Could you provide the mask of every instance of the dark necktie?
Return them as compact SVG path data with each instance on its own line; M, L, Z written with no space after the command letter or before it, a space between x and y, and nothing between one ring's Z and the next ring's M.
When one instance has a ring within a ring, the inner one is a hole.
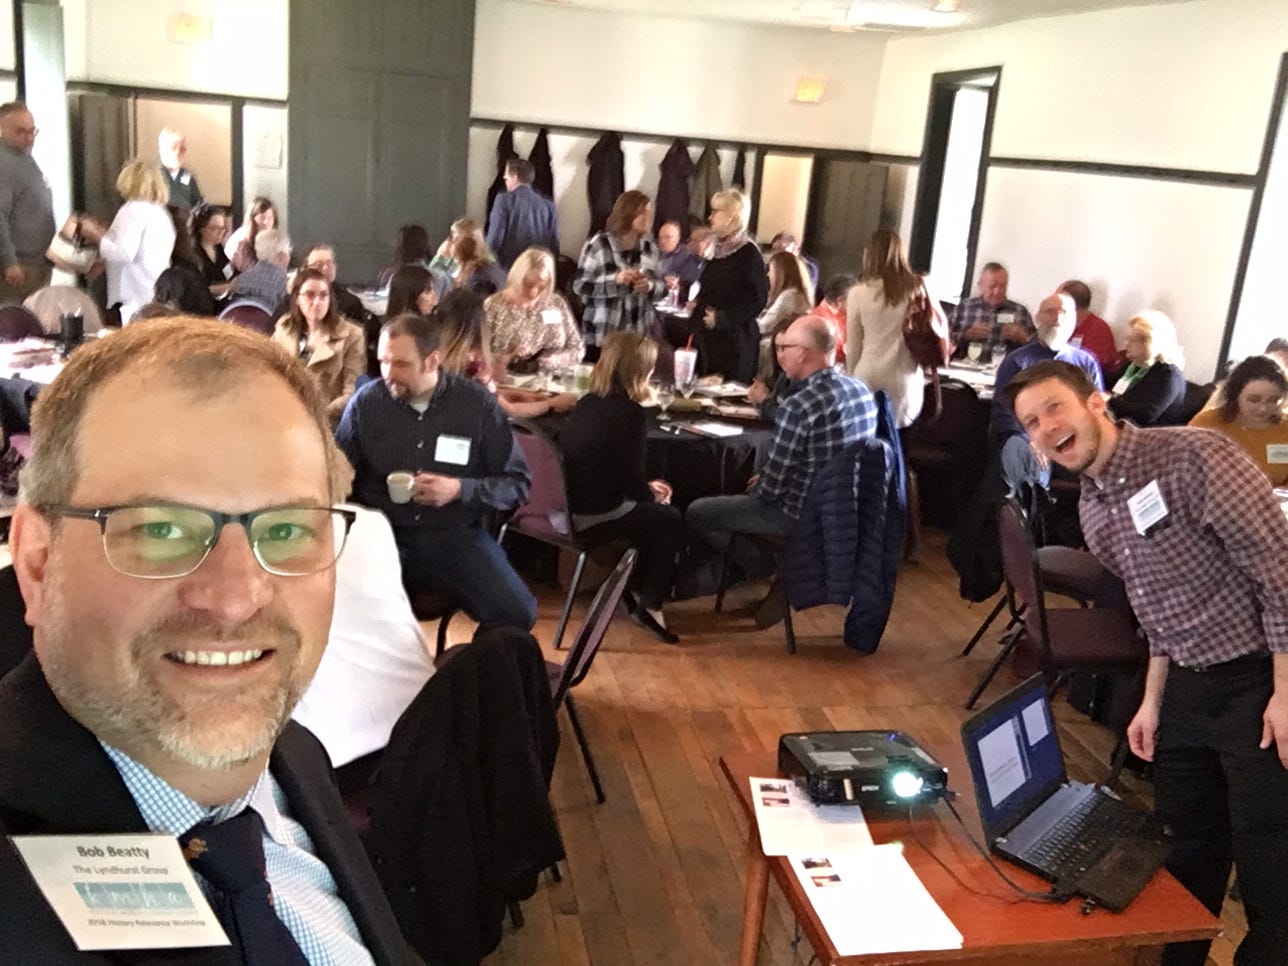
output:
M308 966L308 962L291 934L274 910L271 890L267 880L263 842L264 826L259 814L249 807L235 817L219 823L201 822L179 839L184 853L193 869L202 875L215 891L212 904L235 950L239 948L246 966Z

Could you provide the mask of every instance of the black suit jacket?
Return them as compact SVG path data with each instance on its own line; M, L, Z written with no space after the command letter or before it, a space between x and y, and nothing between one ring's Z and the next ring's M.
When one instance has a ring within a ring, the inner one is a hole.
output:
M145 833L149 831L129 791L95 737L65 712L53 695L33 654L0 682L0 920L6 924L7 950L26 966L189 964L193 966L241 966L241 958L231 947L80 953L36 886L7 835L42 834ZM272 753L270 769L286 794L294 817L308 830L317 855L327 864L373 958L379 964L419 963L407 946L358 837L350 827L323 748L307 730L292 721L285 730Z

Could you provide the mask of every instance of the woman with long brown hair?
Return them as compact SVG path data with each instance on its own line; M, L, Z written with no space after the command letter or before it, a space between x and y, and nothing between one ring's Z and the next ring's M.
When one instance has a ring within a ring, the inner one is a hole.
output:
M277 210L271 199L262 196L254 198L241 226L228 237L224 244L224 249L235 270L239 272L244 271L257 260L255 253L255 239L260 231L280 227Z
M291 290L289 312L277 321L272 338L287 351L301 359L318 384L328 402L328 411L333 423L337 423L355 389L357 377L366 369L365 335L362 329L339 314L333 301L330 283L322 272L313 268L302 268L296 273Z
M666 294L666 284L658 268L659 252L650 231L653 218L652 202L648 195L636 190L628 190L617 198L604 230L587 240L580 256L573 291L584 303L583 321L587 346L602 346L610 334L621 330L651 335L655 325L654 303Z
M888 229L879 229L873 235L863 253L862 282L851 289L847 300L846 367L849 374L862 380L873 392L884 390L891 402L899 429L911 425L921 412L924 399L924 376L904 341L903 328L911 300L927 296L922 278L911 270L900 237Z

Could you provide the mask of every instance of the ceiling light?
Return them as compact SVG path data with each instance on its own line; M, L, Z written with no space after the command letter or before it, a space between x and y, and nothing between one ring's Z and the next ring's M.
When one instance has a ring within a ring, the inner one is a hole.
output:
M960 0L937 0L932 8L933 12L940 13L957 13Z

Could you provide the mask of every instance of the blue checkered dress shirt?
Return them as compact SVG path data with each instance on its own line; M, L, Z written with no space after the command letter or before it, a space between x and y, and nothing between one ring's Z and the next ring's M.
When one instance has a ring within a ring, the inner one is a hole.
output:
M266 769L246 796L218 808L204 808L119 750L99 742L121 776L150 830L178 837L203 820L223 821L250 807L260 814L265 826L264 845L267 875L274 899L274 908L312 966L371 966L374 961L366 949L351 913L337 893L337 886L327 866L315 854L308 832L290 814L284 791ZM194 871L195 880L208 892L210 886Z
M780 405L775 416L773 435L764 466L750 494L760 501L777 506L789 517L798 519L802 511L807 490L815 474L845 447L861 439L874 437L877 425L877 410L873 395L865 384L832 368L825 368L803 380L800 388Z

